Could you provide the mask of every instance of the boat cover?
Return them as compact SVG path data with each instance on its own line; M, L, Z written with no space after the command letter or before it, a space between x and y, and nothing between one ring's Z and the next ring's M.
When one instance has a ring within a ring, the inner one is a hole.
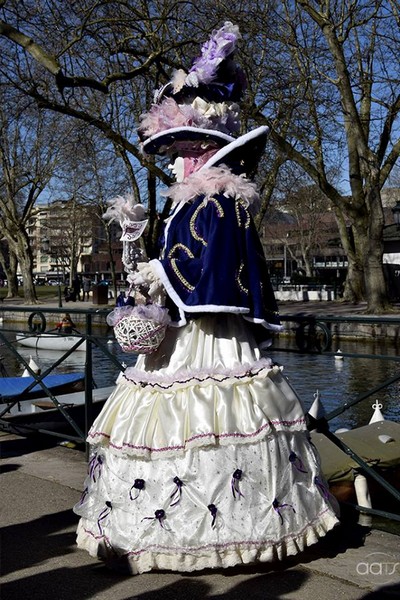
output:
M384 420L341 433L335 434L370 466L376 466L383 470L400 465L400 423ZM328 482L333 483L341 481L354 481L354 470L361 468L355 461L321 433L312 432L311 437L320 454L323 473ZM391 436L392 441L384 443L378 438L383 435Z
M40 384L36 384L28 394L24 394L24 392L35 379L32 377L4 377L0 379L0 401L4 402L16 400L23 395L23 399L29 399L39 394L44 395L44 391ZM52 391L62 388L62 387L75 384L84 380L84 373L65 373L63 374L55 374L49 375L43 378L43 381L47 387Z

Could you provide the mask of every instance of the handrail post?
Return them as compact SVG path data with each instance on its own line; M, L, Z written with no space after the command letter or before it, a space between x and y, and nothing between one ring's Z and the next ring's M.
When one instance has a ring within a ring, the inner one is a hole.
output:
M85 434L86 454L86 458L89 459L89 446L86 441L88 432L93 420L93 390L92 367L92 344L91 340L92 330L92 315L88 312L86 315L86 351L85 374L85 426L84 430Z

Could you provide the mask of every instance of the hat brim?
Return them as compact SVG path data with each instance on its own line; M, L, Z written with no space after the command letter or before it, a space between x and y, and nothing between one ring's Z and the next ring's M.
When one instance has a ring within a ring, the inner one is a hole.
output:
M227 134L214 130L200 128L187 126L169 129L149 137L143 144L143 151L147 154L158 154L163 155L168 153L173 147L175 142L184 141L206 141L215 142L219 145L224 146L229 145L235 141L235 138Z
M238 175L244 174L250 178L256 169L259 162L265 150L269 128L266 126L261 126L234 140L230 143L222 148L216 153L199 169L202 170L224 164L228 166L232 172Z

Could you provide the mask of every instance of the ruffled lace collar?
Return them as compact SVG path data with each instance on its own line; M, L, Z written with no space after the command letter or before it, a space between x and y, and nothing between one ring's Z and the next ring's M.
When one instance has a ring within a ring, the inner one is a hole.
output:
M204 195L206 199L210 198L217 194L221 194L234 199L240 198L247 206L256 204L259 199L259 195L255 184L242 175L234 175L228 167L223 165L216 167L204 168L191 174L181 182L174 183L171 187L166 190L161 192L162 196L171 198L174 203L187 202L191 202L201 195Z

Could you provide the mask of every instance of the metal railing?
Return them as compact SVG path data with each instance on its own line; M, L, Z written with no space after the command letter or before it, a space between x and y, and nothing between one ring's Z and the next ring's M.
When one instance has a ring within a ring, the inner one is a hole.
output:
M25 389L26 393L37 384L43 389L43 395L48 397L72 429L73 434L45 428L33 429L36 431L84 444L93 419L93 348L97 347L121 372L126 368L115 355L110 352L102 336L93 334L94 321L101 319L105 324L105 318L110 309L76 309L70 308L68 313L83 317L83 322L79 325L80 333L76 335L76 344L56 359L51 367L39 375L30 370L29 364L19 352L16 343L6 334L21 333L21 329L4 326L0 331L0 344L15 356L28 370L35 380ZM327 315L312 316L308 315L286 315L281 317L282 321L290 323L291 327L288 332L293 338L297 348L277 348L281 351L331 355L335 356L336 352L331 352L332 340L337 333L332 326L342 323L394 326L400 328L400 318L396 317L339 316ZM85 362L84 422L83 427L72 418L68 410L52 391L45 385L44 378L72 354L81 343L87 343ZM383 389L400 380L400 366L398 372L355 398L340 405L322 419L316 421L309 418L309 429L321 431L332 442L357 463L361 471L379 483L396 501L400 503L400 493L374 468L369 465L337 436L329 430L329 421ZM0 315L8 312L40 315L50 313L54 315L65 313L65 309L32 307L11 307L3 306L0 311ZM394 355L370 354L343 352L342 357L355 358L388 359L399 362L400 356ZM400 521L400 513L393 513L352 505L361 512ZM17 403L18 399L5 402L4 408L0 408L0 429L10 430L10 422L5 416L9 409ZM27 329L26 335L40 335L37 331ZM23 427L29 430L29 422Z
M337 352L330 351L335 334L340 337L340 332L332 332L332 325L347 323L354 325L392 326L400 331L400 317L352 316L315 315L304 314L302 315L289 315L281 316L281 321L291 324L290 330L297 346L297 349L278 348L281 352L292 351L313 354L323 354L337 358ZM370 477L387 491L394 500L400 503L400 492L392 485L373 467L364 460L349 446L329 429L329 422L338 416L400 380L400 366L398 372L367 391L359 395L351 401L347 401L319 419L314 419L307 414L308 426L309 430L321 433L344 453L352 458L359 467L358 471ZM396 513L365 507L352 503L346 503L362 513L393 520L400 521L400 505ZM400 356L364 353L341 352L339 357L343 358L391 360L395 362L400 362ZM400 469L400 455L399 457L399 471Z
M90 310L68 309L69 314L83 317L83 321L79 327L79 331L68 334L68 338L74 337L77 341L68 350L55 354L55 359L51 367L38 374L31 369L28 362L21 353L15 338L11 340L9 334L13 335L22 332L27 337L40 336L44 331L42 324L46 322L41 315L65 315L65 309L36 307L30 310L25 307L4 307L0 310L4 320L6 313L24 313L28 315L26 332L9 325L3 326L0 330L0 344L3 349L7 349L30 374L33 379L24 390L24 396L28 395L30 391L38 385L43 391L43 396L48 398L63 417L74 433L65 432L65 427L55 428L37 427L29 423L29 417L25 422L20 418L16 424L12 419L7 418L7 414L19 402L18 398L1 397L0 412L0 429L7 431L29 431L46 434L84 444L93 419L93 392L95 385L93 374L93 350L96 346L120 371L124 371L125 367L109 350L101 335L93 334L93 320L101 318L104 322L109 309ZM46 384L45 378L74 353L81 344L86 344L84 375L85 386L84 393L84 416L83 425L71 416L70 412ZM62 335L50 330L48 333L57 337Z

